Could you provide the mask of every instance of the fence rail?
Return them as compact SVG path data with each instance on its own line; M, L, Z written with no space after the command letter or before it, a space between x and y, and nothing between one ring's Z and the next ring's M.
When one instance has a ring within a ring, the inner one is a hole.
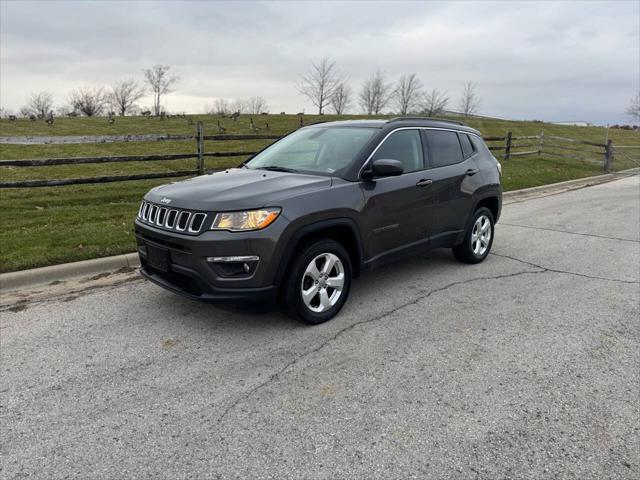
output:
M276 140L283 137L279 135L250 134L230 135L223 134L213 135L204 135L202 122L196 122L196 135L131 135L85 136L35 137L0 137L0 144L30 145L108 143L120 142L173 141L195 140L196 144L195 152L189 153L145 155L61 158L27 159L0 160L0 167L33 167L131 162L169 161L173 160L196 159L195 169L166 172L153 172L141 174L100 176L76 178L31 180L10 182L0 182L0 188L26 188L105 183L197 175L218 170L205 170L204 158L241 157L255 155L256 151L221 151L205 152L205 141L256 140Z
M204 159L208 157L235 157L255 155L255 151L221 151L205 152L205 141L254 140L276 140L283 137L276 135L204 135L202 122L196 122L196 135L128 135L94 136L28 137L0 137L0 144L40 145L53 144L70 144L157 141L173 141L196 140L196 152L171 154L62 158L0 160L0 167L40 167L47 166L159 161L196 159L195 169L164 172L154 172L141 174L55 179L32 180L9 182L0 182L0 188L25 188L104 183L188 176L213 172L219 170L205 170ZM611 139L604 143L599 143L551 135L545 136L543 131L539 135L513 136L511 131L504 136L490 136L484 137L490 151L496 156L506 161L513 157L541 155L573 159L603 166L603 170L609 173L614 157L614 148ZM615 146L616 149L632 149L640 146L626 146ZM586 157L593 154L601 156L601 160ZM578 152L583 155L578 155L572 152Z
M0 137L0 144L11 145L52 145L75 144L89 144L112 143L167 141L188 141L197 140L197 135L147 134L142 135L97 135L75 136L32 136L20 137L14 136ZM275 135L262 135L250 134L244 135L210 135L204 136L204 140L212 141L219 140L246 140L277 139L282 137Z
M543 131L539 135L519 136L514 136L509 131L505 137L484 137L485 142L505 141L505 146L488 144L488 148L492 151L505 151L499 156L506 161L513 157L531 156L536 155L540 156L545 155L582 161L589 163L602 165L604 172L609 173L614 159L614 149L613 143L610 139L605 143L600 143L558 136L549 135L545 136ZM602 160L597 160L588 157L589 154L601 155ZM522 143L513 143L522 140L528 141L533 140L538 140L538 142ZM516 149L526 148L539 147L531 150L521 151ZM636 146L617 146L616 148L636 148ZM583 155L570 154L565 151L579 152ZM595 150L590 147L595 147Z
M178 177L196 175L200 173L198 170L181 170L183 171L158 172L142 174L92 177L73 178L67 179L33 180L14 182L0 182L0 188L22 188L45 187L71 185L104 183L126 181Z
M0 166L27 167L35 167L59 165L95 164L108 163L133 162L177 160L183 159L197 158L197 153L190 153L186 154L169 154L147 155L123 156L99 157L83 157L61 158L9 160L0 161ZM203 153L203 157L227 157L246 156L255 154L257 152L251 152L237 151L235 152L211 152Z

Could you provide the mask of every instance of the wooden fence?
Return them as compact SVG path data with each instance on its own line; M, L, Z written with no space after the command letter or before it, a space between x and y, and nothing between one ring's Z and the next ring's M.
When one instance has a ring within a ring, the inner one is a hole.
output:
M89 184L189 176L199 175L216 170L205 171L204 158L209 157L232 157L254 155L255 151L211 152L205 152L204 141L253 140L274 140L282 137L277 135L204 135L202 122L197 122L195 135L159 135L82 136L39 139L35 136L22 144L67 144L160 141L174 141L195 140L195 153L93 157L55 158L8 160L0 161L0 167L6 166L15 167L36 167L60 165L98 164L105 163L158 161L177 160L195 158L195 169L165 172L153 172L141 174L38 180L31 180L12 182L0 182L0 188L23 188ZM11 143L21 143L17 141Z
M545 155L582 161L602 165L603 171L609 174L614 157L614 148L613 143L610 139L605 143L598 143L564 137L547 135L542 131L539 135L529 136L513 136L511 131L503 137L485 137L484 139L488 146L495 156L507 161L511 158L523 156L540 156ZM634 146L619 146L618 148L637 148ZM504 145L494 143L499 142L504 143Z
M158 141L178 141L191 140L196 142L195 153L96 157L56 158L9 160L0 161L0 167L36 167L62 165L70 165L177 160L195 158L195 169L165 172L155 172L139 174L57 179L31 180L11 182L0 182L0 188L22 188L104 183L200 175L217 170L205 170L204 158L209 157L225 157L248 156L257 153L252 151L215 152L205 152L205 141L250 140L275 140L283 137L276 135L205 135L202 122L197 122L195 135L142 135L51 137L31 137L26 141L7 139L1 143L21 144L65 144ZM555 136L545 136L543 132L533 136L513 136L511 131L504 136L483 137L489 148L495 156L505 162L514 157L547 155L601 164L605 173L609 173L614 157L613 142L609 140L603 144ZM618 146L619 149L638 148L637 146Z

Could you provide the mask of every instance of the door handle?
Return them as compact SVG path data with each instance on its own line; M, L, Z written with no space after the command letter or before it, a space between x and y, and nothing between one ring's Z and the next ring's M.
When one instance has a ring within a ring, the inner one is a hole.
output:
M466 170L465 175L470 176L472 176L478 173L479 171L478 169L472 168L474 169L470 169Z
M420 179L416 184L416 186L420 187L424 187L432 184L434 182L430 179Z

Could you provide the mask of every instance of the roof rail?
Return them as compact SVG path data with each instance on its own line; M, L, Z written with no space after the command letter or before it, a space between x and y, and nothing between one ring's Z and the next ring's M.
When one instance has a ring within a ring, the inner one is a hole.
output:
M309 126L314 125L331 122L330 120L320 120L316 121L313 122L309 123L308 123L302 126Z
M462 122L454 120L445 119L434 117L397 117L390 119L387 123L406 120L412 121L419 120L424 120L435 121L454 124L462 126L466 126L466 124Z

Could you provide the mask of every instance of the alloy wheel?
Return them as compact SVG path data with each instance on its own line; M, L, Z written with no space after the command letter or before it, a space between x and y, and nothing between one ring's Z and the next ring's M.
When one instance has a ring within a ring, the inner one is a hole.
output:
M316 313L320 313L325 311L334 306L338 301L344 289L345 277L344 267L339 257L332 253L324 253L315 257L307 266L302 277L300 288L303 302L310 310Z
M485 215L481 215L476 220L473 227L471 238L471 246L475 255L480 256L484 255L488 248L490 243L492 232L490 219Z

